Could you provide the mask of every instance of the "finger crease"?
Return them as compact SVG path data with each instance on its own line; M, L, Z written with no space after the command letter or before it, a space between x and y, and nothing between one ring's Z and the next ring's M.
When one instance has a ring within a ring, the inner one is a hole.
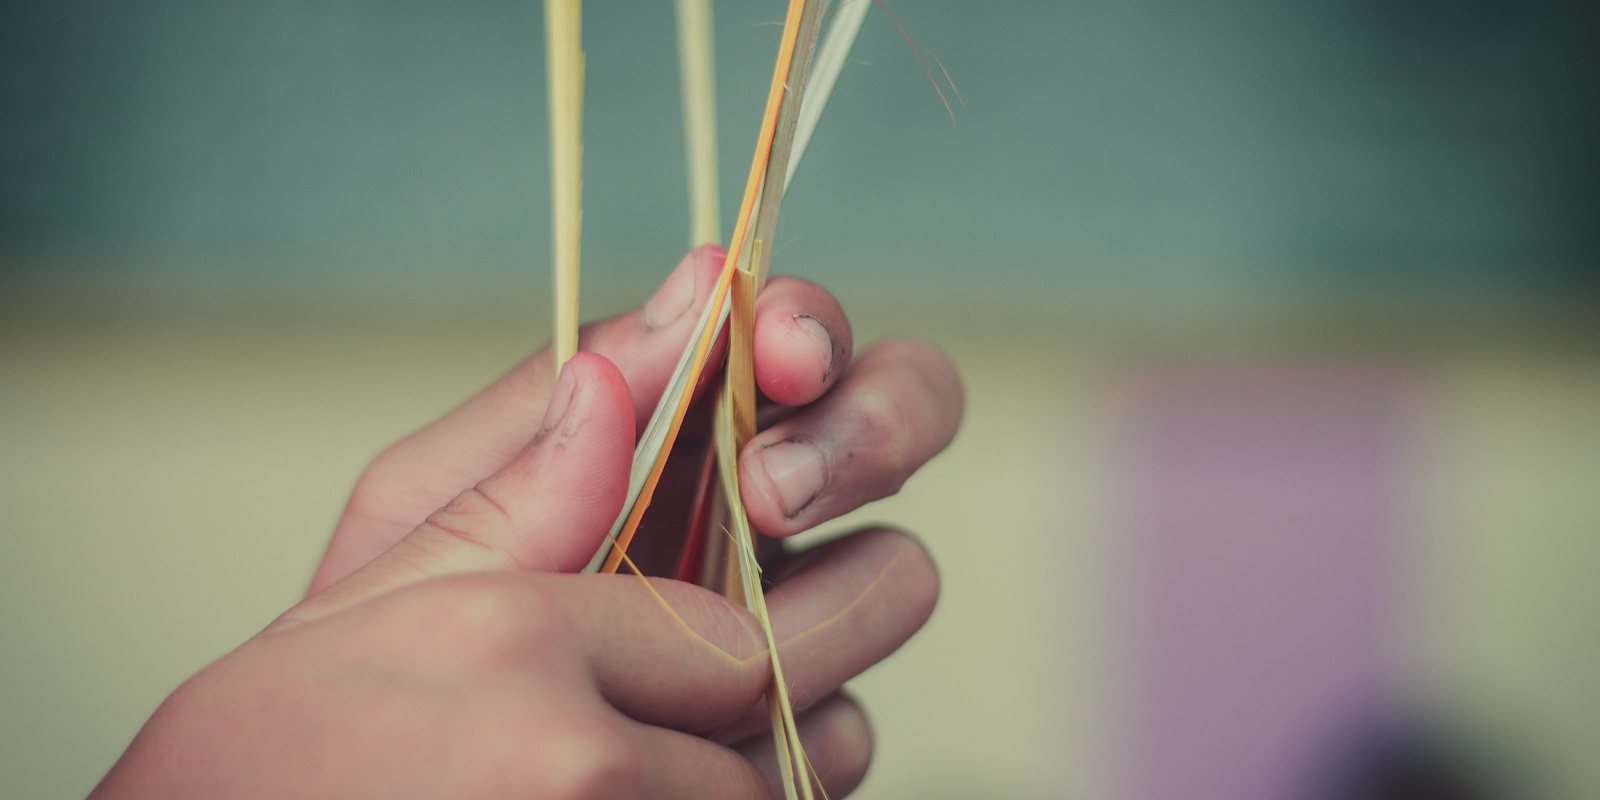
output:
M473 491L497 511L510 523L514 518L507 506L503 504L480 486L473 488Z
M431 518L424 523L454 538L475 546L481 549L503 557L509 556L480 538L468 529L447 524Z

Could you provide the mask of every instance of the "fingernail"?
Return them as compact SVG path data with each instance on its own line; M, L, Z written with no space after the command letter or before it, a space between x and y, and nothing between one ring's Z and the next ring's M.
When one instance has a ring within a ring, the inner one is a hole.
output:
M684 259L650 300L644 305L643 320L647 328L654 330L671 324L684 315L692 305L695 295L695 280L697 269L689 264L689 259Z
M541 423L540 433L542 434L554 429L560 425L569 412L577 388L578 380L576 372L569 363L561 371Z
M794 319L799 327L807 333L822 349L826 353L827 361L822 381L826 382L831 376L834 358L832 341L827 331L816 317L809 315L796 315Z
M793 519L815 501L826 488L828 481L828 468L822 453L815 444L804 440L790 439L762 449L759 453L762 467L777 493L781 508L786 518Z

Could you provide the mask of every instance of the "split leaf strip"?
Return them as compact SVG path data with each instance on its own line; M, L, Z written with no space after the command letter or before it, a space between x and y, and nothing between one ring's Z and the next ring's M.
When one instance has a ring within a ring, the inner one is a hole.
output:
M799 32L799 20L807 5L807 0L790 0L790 6L761 129L741 211L721 274L701 319L694 346L678 364L683 373L675 373L636 449L628 501L613 528L614 546L610 540L603 544L590 566L606 573L614 573L621 562L621 551L626 549L650 501L684 417L716 336L726 319L729 288L748 232L762 177L765 173L790 64ZM636 495L632 490L635 483L640 487Z
M784 189L786 170L822 18L823 2L810 2L790 25L797 24L796 41L783 81L783 95L779 103L765 165L760 168L759 184L753 167L750 183L759 196L755 209L748 208L739 221L746 228L753 213L755 224L746 258L730 259L736 266L731 296L730 347L721 396L714 422L714 440L722 495L731 525L732 544L726 555L723 586L725 594L747 606L755 616L770 647L773 683L767 694L776 754L786 797L790 800L812 800L812 773L803 748L765 602L755 548L755 536L742 501L738 480L738 454L756 432L756 395L753 366L754 300L766 278L773 232Z
M758 212L758 203L764 200L763 184L773 152L781 114L787 94L786 87L797 45L802 37L801 23L808 9L814 14L821 2L809 3L805 0L791 0L785 24L783 37L769 90L768 98L739 216L730 243L724 273L731 272L745 255L744 251ZM759 276L759 268L752 266ZM804 55L810 57L809 48Z
M649 501L649 497L664 467L667 456L685 415L712 343L727 320L728 310L726 301L731 277L725 274L719 280L697 323L695 337L681 355L662 397L636 444L624 506L607 537L583 572L615 572L621 550L625 550Z
M778 213L785 188L783 179L795 137L800 107L807 88L807 80L819 33L825 2L812 2L807 4L797 23L798 27L793 56L785 68L783 91L766 162L763 166L759 190L760 200L754 212L755 226L750 238L768 243L762 254L751 249L749 270L755 274L757 292L764 284L767 276Z
M626 548L649 501L705 365L710 348L729 316L727 300L734 269L743 259L748 266L751 254L745 252L744 243L769 164L788 72L801 34L799 22L808 5L814 5L811 35L814 43L816 21L820 20L821 2L809 4L804 0L791 0L763 121L740 214L723 272L699 321L692 347L686 348L636 448L627 501L606 542L600 548L586 571L615 571L619 559L613 551L618 545ZM836 77L861 26L848 26L844 7L830 31L825 51L843 53L829 58L838 66L824 66L822 74ZM828 92L806 91L800 114L820 117ZM800 134L798 124L792 142L790 161L795 163L809 142L809 133ZM766 254L746 269L757 273L759 286ZM831 91L833 80L825 80L818 86ZM787 176L792 174L786 163L783 173ZM764 243L771 243L770 235L762 237ZM851 7L867 1L853 0Z
M848 0L843 9L835 15L825 41L819 49L800 104L799 119L789 149L790 156L785 169L784 188L788 185L803 154L871 5L871 0ZM701 585L720 590L737 586L737 565L726 556L725 537L711 535L719 526L712 524L710 515L701 512L708 509L715 513L725 513L725 501L715 482L710 479L712 464L707 462L696 490L694 505L697 510L690 518L685 547L676 575L682 580L697 580ZM746 395L735 407L739 409L754 409L753 364L740 353L750 341L736 335L744 326L733 323L727 378ZM765 265L770 260L763 239L756 238L749 249L750 256L740 259L738 266L742 274L754 272L750 264ZM753 412L737 414L737 442L741 448L754 432ZM739 372L750 372L749 378L740 377ZM732 294L736 298L740 297L736 286ZM773 173L770 163L766 174Z
M731 417L734 428L734 442L740 449L754 436L756 427L756 393L753 358L754 306L757 290L757 277L750 269L736 269L731 293L731 317L729 331L729 349L724 379L732 409ZM764 242L758 238L751 245L751 263L758 263Z
M801 106L784 178L785 191L792 180L862 27L867 14L873 5L872 0L845 0L842 6L835 12L826 37L817 51Z

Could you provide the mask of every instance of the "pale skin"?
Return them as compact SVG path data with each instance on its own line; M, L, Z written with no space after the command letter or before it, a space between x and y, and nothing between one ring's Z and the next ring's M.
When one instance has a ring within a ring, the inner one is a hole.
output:
M362 475L303 601L250 640L188 680L162 704L92 795L96 798L767 798L780 791L762 699L771 677L764 640L751 614L713 593L682 582L631 575L578 575L622 506L635 432L654 406L721 265L721 250L709 246L690 253L645 306L584 328L581 353L557 376L543 351L443 418L386 450ZM962 410L961 383L945 357L919 344L887 341L853 355L850 326L835 299L816 285L780 277L758 300L755 356L758 387L774 407L791 407L743 449L742 498L757 529L776 537L791 536L891 493L953 438ZM859 784L871 758L871 733L861 706L840 687L899 647L927 620L939 591L933 563L918 542L899 531L873 527L773 563L769 608L805 746L827 792L842 797ZM688 464L673 464L647 527L679 513L668 487L684 485ZM640 530L638 557L648 563L650 530Z

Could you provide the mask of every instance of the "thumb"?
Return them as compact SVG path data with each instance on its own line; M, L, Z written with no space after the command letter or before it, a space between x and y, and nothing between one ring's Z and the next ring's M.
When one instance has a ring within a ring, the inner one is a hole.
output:
M322 617L377 595L431 577L461 572L508 569L572 573L588 562L611 526L624 503L634 443L634 410L628 387L618 368L602 356L579 352L563 367L537 434L513 459L495 473L459 494L387 551L361 569L314 596L290 613L298 622Z

